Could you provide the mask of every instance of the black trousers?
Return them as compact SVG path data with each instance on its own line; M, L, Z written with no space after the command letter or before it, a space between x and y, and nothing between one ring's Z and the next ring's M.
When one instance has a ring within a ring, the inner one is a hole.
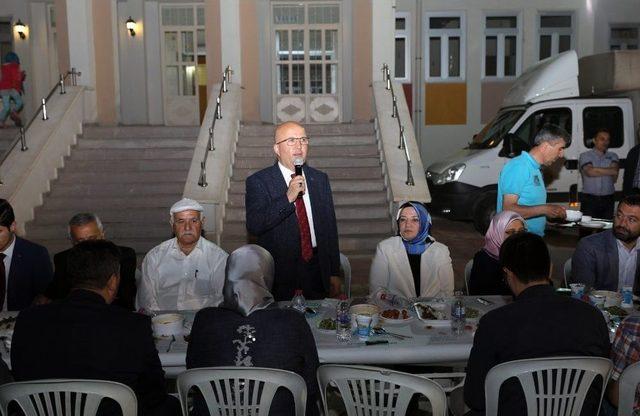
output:
M601 196L583 193L580 194L581 210L584 215L589 215L595 218L608 219L613 219L615 199L614 194Z

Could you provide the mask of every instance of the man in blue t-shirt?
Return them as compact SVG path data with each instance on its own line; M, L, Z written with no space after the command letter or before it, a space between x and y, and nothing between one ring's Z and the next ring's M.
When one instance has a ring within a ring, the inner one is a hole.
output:
M570 143L570 136L565 130L555 125L545 124L536 135L532 149L528 152L523 151L520 156L516 157L507 163L501 171L498 183L497 212L505 210L513 211L525 218L527 230L543 237L547 217L552 218L566 218L566 211L564 207L546 203L546 189L540 169L542 165L550 165L563 155L563 151Z

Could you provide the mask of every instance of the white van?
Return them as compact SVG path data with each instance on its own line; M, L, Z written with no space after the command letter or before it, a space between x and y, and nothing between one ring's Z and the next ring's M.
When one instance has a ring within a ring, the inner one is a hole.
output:
M571 134L572 140L564 153L564 157L551 166L543 169L548 201L563 204L577 202L581 178L578 167L578 156L593 146L591 141L597 128L606 127L611 131L610 150L618 155L623 166L627 153L635 145L634 112L631 98L608 98L580 97L580 86L578 80L578 59L575 51L569 51L555 57L544 60L524 72L509 90L498 113L473 139L468 147L428 167L426 173L432 198L430 208L433 213L456 219L472 219L477 230L484 233L495 211L498 177L505 163L525 150L529 150L537 132L546 122L558 125ZM622 190L622 170L616 184L616 191ZM584 86L591 92L595 92L594 86ZM607 53L609 59L614 59L614 53ZM606 72L600 67L601 77ZM580 70L584 70L581 59Z

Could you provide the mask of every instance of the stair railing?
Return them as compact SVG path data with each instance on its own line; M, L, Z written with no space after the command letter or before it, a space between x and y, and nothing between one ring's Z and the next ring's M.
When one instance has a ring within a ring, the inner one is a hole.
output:
M59 88L59 95L66 94L65 83L67 78L71 77L71 84L76 87L77 83L77 77L81 76L81 72L76 71L73 67L71 70L59 75L59 81L52 87L47 96L41 99L41 104L26 125L21 126L17 135L5 151L0 160L0 165L2 165L9 156L18 143L20 143L20 150L24 152L28 150L26 138L26 132L40 114L42 114L42 120L48 120L47 103ZM0 185L4 184L3 183L0 177Z
M222 97L224 93L228 92L228 84L231 83L231 75L233 72L230 66L227 66L224 71L222 83L218 94L216 98L215 116L213 118L208 131L209 135L208 145L205 151L202 162L200 164L201 168L198 183L199 186L204 187L208 186L206 178L206 167L209 151L215 151L214 136L214 132L216 120L222 119Z
M392 112L391 117L397 120L399 135L399 142L398 149L403 150L404 155L407 163L407 179L405 184L409 186L414 186L415 184L412 172L412 162L406 143L405 128L400 118L397 105L397 98L394 91L393 84L391 81L389 66L385 63L382 68L383 74L383 80L386 84L386 90L390 90L392 101Z

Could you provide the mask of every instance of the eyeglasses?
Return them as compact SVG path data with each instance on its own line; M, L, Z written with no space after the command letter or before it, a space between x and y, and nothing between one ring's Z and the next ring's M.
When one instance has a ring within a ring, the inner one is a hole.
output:
M283 143L285 143L289 146L293 146L297 143L298 143L303 146L308 145L311 138L307 137L289 137L291 138L284 139L280 141L276 142L276 145Z

